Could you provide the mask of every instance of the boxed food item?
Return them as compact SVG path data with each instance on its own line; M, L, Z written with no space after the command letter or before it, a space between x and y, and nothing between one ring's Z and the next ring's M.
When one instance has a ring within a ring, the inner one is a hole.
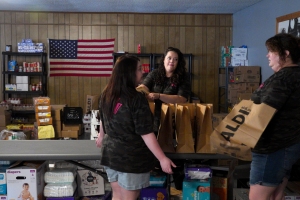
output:
M50 105L50 98L48 97L33 97L33 103L35 106L42 105Z

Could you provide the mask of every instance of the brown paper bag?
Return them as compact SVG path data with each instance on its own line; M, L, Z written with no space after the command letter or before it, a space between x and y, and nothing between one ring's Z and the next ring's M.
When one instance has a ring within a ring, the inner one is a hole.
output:
M249 147L254 148L254 147L261 136L266 127L272 118L276 110L273 108L263 103L261 104L255 104L250 100L243 100L232 109L232 110L221 122L216 128L216 129L220 134L222 136L228 141L232 143L241 144L245 145Z
M92 111L90 110L98 110L99 108L99 101L100 95L87 95L85 104L84 113L88 113Z
M210 137L211 151L213 153L224 154L229 155L236 158L247 161L251 161L252 157L251 152L251 148L247 146L239 144L235 144L228 141L215 129L212 133Z
M191 116L190 112L194 112L189 110L189 105L178 105L177 103L176 108L176 129L177 143L176 152L179 153L193 153L195 152L194 147L193 133L192 132Z
M175 153L175 149L173 141L174 141L174 137L173 136L175 132L174 126L175 122L175 106L172 104L164 104L163 102L161 109L161 116L160 125L157 138L158 142L160 146L164 152L173 153Z
M196 147L196 153L211 153L210 140L210 136L213 130L212 125L213 104L196 104L196 120L197 128Z

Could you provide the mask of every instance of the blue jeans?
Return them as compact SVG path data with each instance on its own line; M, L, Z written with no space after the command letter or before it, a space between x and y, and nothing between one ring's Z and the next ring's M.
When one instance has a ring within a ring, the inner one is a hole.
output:
M259 185L275 187L282 183L284 177L289 179L291 171L293 164L297 162L298 159L300 159L300 143L282 149L272 153L268 154L264 154L252 153L252 158L250 174L250 185L260 184Z
M150 172L144 173L126 173L117 171L110 168L106 166L104 166L104 168L107 174L109 183L110 182L118 182L118 184L122 187L127 190L137 190L148 187L150 184Z

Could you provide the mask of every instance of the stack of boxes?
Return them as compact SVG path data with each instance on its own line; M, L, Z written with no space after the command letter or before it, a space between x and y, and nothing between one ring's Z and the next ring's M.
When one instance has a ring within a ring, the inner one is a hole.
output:
M67 106L68 105L62 104L64 105L51 105L51 112L53 125L55 133L55 138L62 138L62 112L63 108Z
M185 167L185 178L183 182L183 199L186 200L210 200L211 198L211 191L212 193L211 186L212 171L209 166L204 166L198 165L194 164L196 165L189 165Z
M16 76L16 90L19 91L29 91L29 80L28 76Z
M35 117L36 121L34 124L34 139L47 139L54 138L55 136L54 129L52 125L51 109L50 102L50 98L48 97L34 97L33 99L33 103L35 107Z
M166 187L166 180L167 178L165 174L161 172L152 171L151 173L150 171L150 186L146 188L143 188L140 193L140 198L138 198L142 200L147 199L151 199L168 200L170 195L168 194L168 190Z
M63 118L62 131L62 137L66 139L78 139L79 135L81 135L82 123L82 112L83 112L81 107L64 107L63 114Z
M261 78L260 73L260 67L258 66L237 66L239 67L234 67L234 83L228 84L228 102L234 105L235 104L239 103L240 101L244 99L249 100L254 90L256 90L259 86Z

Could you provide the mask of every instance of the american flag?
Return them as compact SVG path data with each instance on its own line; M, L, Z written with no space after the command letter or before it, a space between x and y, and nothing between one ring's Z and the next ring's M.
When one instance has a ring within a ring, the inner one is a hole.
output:
M49 54L50 77L57 76L74 76L97 77L106 77L111 75L113 67L113 58L112 54L114 51L114 43L115 39L91 40L63 40L49 39Z

